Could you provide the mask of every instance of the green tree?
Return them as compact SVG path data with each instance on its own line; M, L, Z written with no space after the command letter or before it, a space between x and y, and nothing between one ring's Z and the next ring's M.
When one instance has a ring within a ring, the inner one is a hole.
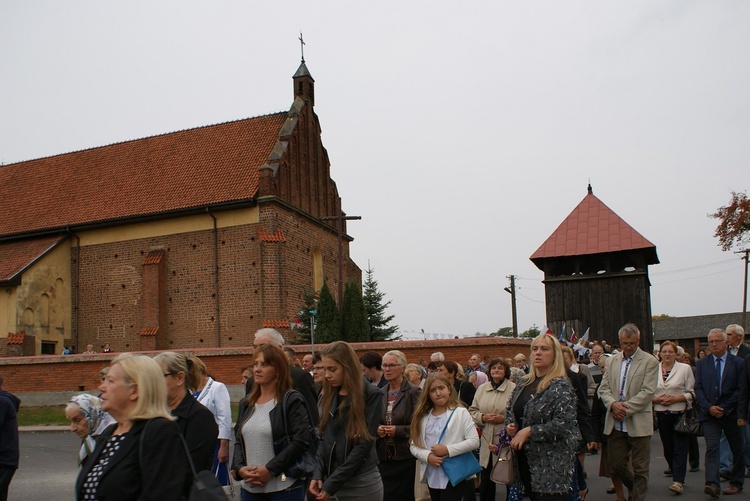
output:
M345 286L343 301L341 328L342 335L342 339L348 342L364 342L370 340L370 328L367 319L367 314L360 288L358 284L350 281Z
M732 191L730 203L726 206L721 207L714 213L708 216L720 220L714 235L719 239L719 244L725 252L735 246L739 249L743 249L750 245L750 200L745 192L736 192Z
M315 338L316 343L325 344L341 339L341 326L338 309L335 300L328 287L325 281L319 293L319 298L317 312L318 312L316 325Z
M385 311L391 303L391 301L384 302L385 294L379 290L378 283L374 278L374 270L368 264L368 268L366 271L366 279L364 283L364 303L366 310L370 333L369 338L370 341L385 341L401 339L401 336L394 336L398 329L398 325L388 325L394 320L394 315L386 316Z
M302 293L303 307L297 314L296 319L299 325L295 330L296 336L291 342L293 344L309 344L311 341L311 324L313 315L310 313L316 309L317 296L310 285L304 287Z
M535 324L531 324L533 325L528 329L519 334L519 337L526 338L532 338L532 339L539 335L540 331L540 330Z
M495 336L506 337L513 337L513 331L512 327L500 327L496 332L491 334L491 335Z

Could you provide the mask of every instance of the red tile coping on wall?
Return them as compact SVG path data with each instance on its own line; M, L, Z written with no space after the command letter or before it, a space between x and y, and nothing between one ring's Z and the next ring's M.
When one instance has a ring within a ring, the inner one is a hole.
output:
M159 328L160 327L142 327L139 333L141 337L142 336L156 336L158 332Z
M165 252L162 248L157 250L153 250L148 253L144 260L143 265L159 264L162 260L165 255Z
M284 233L281 229L277 230L275 233L271 233L259 228L258 233L259 240L263 242L285 242L286 240Z
M21 331L17 333L8 333L6 344L7 342L7 345L22 345L23 343L25 331Z

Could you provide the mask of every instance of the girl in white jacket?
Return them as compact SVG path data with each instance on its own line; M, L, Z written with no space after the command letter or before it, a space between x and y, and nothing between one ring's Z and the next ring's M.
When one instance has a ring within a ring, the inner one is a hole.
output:
M442 467L444 459L475 450L479 445L479 439L475 425L468 411L459 402L453 386L443 374L436 372L430 375L425 384L412 420L410 450L415 457L420 460L420 469L419 476L422 482L428 484L431 501L460 501L464 495L466 480L454 485L450 483ZM443 439L439 440L444 431ZM473 492L473 481L471 487Z

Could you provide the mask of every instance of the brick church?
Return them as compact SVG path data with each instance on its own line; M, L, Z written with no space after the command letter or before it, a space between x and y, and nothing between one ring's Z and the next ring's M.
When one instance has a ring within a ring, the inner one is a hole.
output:
M335 296L338 286L340 253L343 261L343 281L361 282L361 270L349 257L350 241L343 218L338 221L320 219L344 215L336 185L330 176L330 163L314 108L314 81L303 61L293 78L293 103L288 111L154 136L0 167L0 200L5 201L0 225L0 356L59 354L72 343L80 353L90 343L97 352L107 342L115 352L134 350L248 346L256 329L271 326L291 337L290 323L302 306L304 288L319 290L325 279Z

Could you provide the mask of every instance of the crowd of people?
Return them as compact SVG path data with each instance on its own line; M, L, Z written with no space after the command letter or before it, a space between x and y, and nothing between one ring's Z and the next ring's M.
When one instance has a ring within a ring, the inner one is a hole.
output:
M706 441L704 493L713 498L741 493L746 475L750 477L748 407L750 400L750 349L743 342L744 332L738 324L708 332L708 351L692 357L672 341L663 342L653 353L640 349L640 332L633 323L620 328L616 347L593 341L582 351L544 332L532 340L529 353L509 358L472 355L465 366L438 353L412 364L401 351L368 352L358 358L352 346L339 340L299 360L278 331L263 328L255 334L252 364L241 368L245 391L234 428L231 422L230 395L225 385L213 379L198 356L166 351L154 357L120 353L101 374L100 395L77 394L65 407L71 430L81 439L76 499L175 499L187 496L193 482L190 463L198 470L212 470L222 485L239 484L240 498L246 501L359 500L458 501L495 501L498 485L491 479L499 448L508 445L513 452L514 474L504 487L507 500L585 500L588 494L585 457L598 454L598 474L612 479L609 491L617 501L647 499L652 435L658 430L666 462L664 474L673 478L669 489L675 496L684 493L686 472L700 469L696 425L689 420L695 414ZM0 454L0 500L17 465L18 448L16 439L13 464ZM18 400L3 391L0 377L0 403L5 414L18 410ZM464 475L454 473L457 459L473 456L476 467ZM721 478L729 482L721 491Z

